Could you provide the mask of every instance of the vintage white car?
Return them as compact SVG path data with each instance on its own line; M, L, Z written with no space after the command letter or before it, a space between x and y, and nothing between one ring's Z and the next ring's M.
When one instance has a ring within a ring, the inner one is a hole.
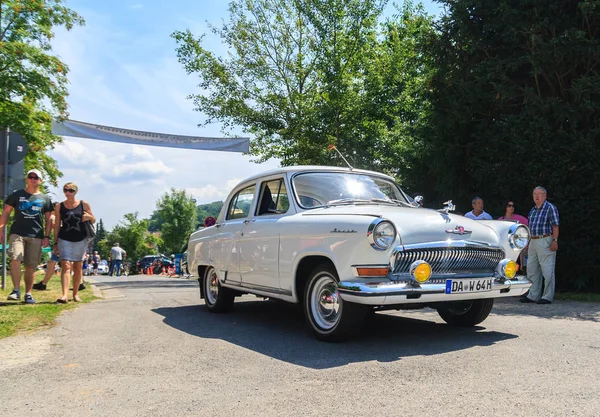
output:
M302 304L309 329L322 341L337 341L347 338L359 329L367 313L377 310L432 307L448 324L470 326L481 323L490 313L495 298L523 295L532 284L518 273L515 261L530 240L527 226L507 221L476 221L449 213L453 208L451 202L439 210L421 208L388 176L374 172L349 168L310 166L298 166L278 169L248 178L232 189L214 225L192 233L188 243L188 264L190 273L198 276L201 296L210 312L225 312L231 309L235 296L247 293Z

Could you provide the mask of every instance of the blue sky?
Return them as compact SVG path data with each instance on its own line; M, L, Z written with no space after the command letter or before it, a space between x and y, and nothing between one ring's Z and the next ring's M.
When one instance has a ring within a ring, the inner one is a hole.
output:
M198 91L196 78L185 74L176 58L175 43L169 35L177 30L190 29L196 35L209 32L207 21L218 26L227 16L227 0L118 1L114 0L66 0L66 5L84 17L87 25L68 31L58 30L53 45L54 52L69 66L69 111L71 119L118 127L166 133L202 136L222 136L219 124L197 127L204 119L203 114L193 111L193 103L185 97ZM279 166L275 159L262 164L252 163L249 156L225 152L185 150L123 144L65 137L64 142L51 151L64 175L59 185L72 180L79 185L79 197L89 202L96 216L102 219L110 230L128 213L138 211L142 218L148 217L155 208L157 200L172 187L187 190L200 204L224 199L235 184L249 175ZM215 37L207 36L204 45L215 52L223 54L227 52ZM424 1L426 9L434 14L439 8L430 1ZM51 190L59 201L64 197L60 188ZM391 14L394 7L390 5L386 12Z

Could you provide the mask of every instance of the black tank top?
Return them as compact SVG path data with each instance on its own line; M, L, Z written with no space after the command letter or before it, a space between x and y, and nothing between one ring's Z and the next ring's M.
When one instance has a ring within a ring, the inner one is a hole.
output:
M60 207L61 223L61 228L59 232L59 238L71 242L79 242L84 240L86 236L81 224L83 213L83 202L81 199L79 205L71 209L65 207L64 203L61 203Z

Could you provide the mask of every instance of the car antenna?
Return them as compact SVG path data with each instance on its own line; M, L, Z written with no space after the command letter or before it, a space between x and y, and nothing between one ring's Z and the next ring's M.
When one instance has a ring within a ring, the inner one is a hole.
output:
M328 151L335 150L348 166L350 170L353 170L353 168L347 160L341 153L337 148L335 145L331 144L328 147Z

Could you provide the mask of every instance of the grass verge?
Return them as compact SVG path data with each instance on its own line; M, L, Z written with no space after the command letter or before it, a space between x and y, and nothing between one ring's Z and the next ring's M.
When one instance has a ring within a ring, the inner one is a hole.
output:
M561 300L572 301L578 301L591 302L600 303L600 294L590 293L586 293L564 292L557 292L555 295L555 299Z
M32 294L37 304L23 304L23 300L25 292L24 281L22 280L20 289L21 293L21 301L8 301L7 297L13 291L10 275L7 274L6 279L7 283L5 291L0 290L0 338L2 338L25 332L36 330L54 325L56 317L64 311L75 308L78 303L71 302L63 305L54 303L62 294L60 276L54 275L49 282L45 291L32 290ZM87 283L87 289L79 292L80 297L84 303L89 302L95 299L92 293L90 285ZM43 277L43 271L37 271L35 277L35 282L39 282ZM71 291L69 297L73 296Z

